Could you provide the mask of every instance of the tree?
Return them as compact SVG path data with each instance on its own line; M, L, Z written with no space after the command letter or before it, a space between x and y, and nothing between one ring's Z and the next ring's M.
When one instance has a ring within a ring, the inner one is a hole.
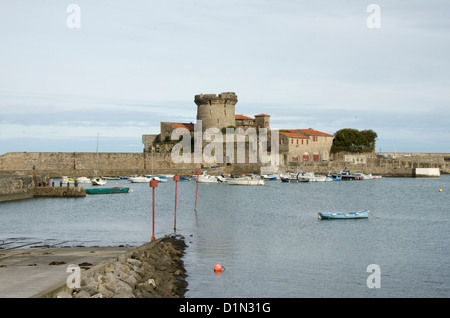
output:
M336 153L341 151L356 152L370 152L375 151L375 143L377 136L376 132L372 130L364 130L360 131L355 129L350 128L346 128L338 131L334 134L333 144L331 150L332 153Z

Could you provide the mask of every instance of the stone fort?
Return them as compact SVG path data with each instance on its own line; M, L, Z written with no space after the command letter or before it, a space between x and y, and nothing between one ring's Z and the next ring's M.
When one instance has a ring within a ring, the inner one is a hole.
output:
M171 141L171 135L175 128L184 128L193 133L195 127L194 123L160 122L160 134L148 135L141 135L145 151L136 153L32 152L11 152L0 155L0 175L26 175L44 173L48 176L56 176L67 175L75 177L82 176L94 176L98 168L98 175L108 176L157 173L169 173L188 174L206 166L202 163L177 163L172 161L171 150L178 141ZM385 176L412 176L415 168L428 168L439 167L443 173L450 173L450 154L404 154L398 159L379 159L373 154L366 155L354 154L340 154L331 158L330 152L333 135L308 128L288 127L281 129L277 129L279 137L276 141L279 146L279 167L281 171L294 171L299 168L304 171L311 171L323 174L344 169L360 170L365 173L381 174ZM237 95L231 91L218 94L202 94L194 96L194 101L197 107L197 121L202 120L202 131L211 128L221 129L231 127L247 129L252 128L268 128L270 134L274 132L270 127L271 116L267 114L259 114L252 117L236 113ZM261 165L248 162L228 164L227 160L222 162L216 170L238 173L259 173Z
M228 127L245 129L254 128L257 130L261 128L266 128L270 137L270 120L271 116L267 114L256 114L253 118L240 114L236 114L236 105L238 101L237 95L233 92L224 92L219 94L203 94L195 95L194 101L197 106L197 114L196 118L197 122L202 120L202 131L211 128L217 128L221 130ZM291 162L310 161L328 161L330 154L330 150L332 145L333 135L318 131L311 128L307 129L292 129L292 127L288 129L279 130L279 138L280 164L286 164ZM144 147L144 153L168 153L178 141L172 141L171 136L173 131L178 128L186 128L193 136L194 128L194 123L160 122L160 134L148 135L143 135L142 140Z

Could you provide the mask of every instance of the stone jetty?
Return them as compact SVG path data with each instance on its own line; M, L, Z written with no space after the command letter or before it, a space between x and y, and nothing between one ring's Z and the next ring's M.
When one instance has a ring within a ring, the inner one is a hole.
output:
M183 298L187 286L186 275L182 258L186 247L183 236L171 235L154 241L124 254L105 264L91 268L82 273L80 288L69 289L65 286L58 290L45 294L40 297L73 298Z

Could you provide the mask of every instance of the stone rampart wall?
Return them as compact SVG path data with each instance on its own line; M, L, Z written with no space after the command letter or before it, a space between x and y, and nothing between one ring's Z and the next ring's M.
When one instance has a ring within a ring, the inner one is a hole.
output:
M8 153L0 156L0 174L19 175L32 175L34 166L36 174L52 177L59 177L65 175L75 177L83 176L90 177L95 175L106 176L127 176L131 174L160 174L167 173L184 175L193 173L202 168L201 163L195 163L192 156L190 163L174 163L170 153L165 154L155 153L152 157L151 153L97 153L49 153ZM369 158L363 163L357 164L349 162L339 161L299 162L286 164L282 161L279 170L293 171L297 169L322 173L336 172L345 169L367 173L380 174L384 176L412 176L414 168L439 168L442 174L450 174L450 163L442 154L434 159L424 155L425 160L418 160L416 155L414 160ZM234 163L230 165L226 165L226 159L221 163L203 163L203 167L220 166L213 171L232 173L258 173L261 167L259 163L249 163L248 156L244 163Z

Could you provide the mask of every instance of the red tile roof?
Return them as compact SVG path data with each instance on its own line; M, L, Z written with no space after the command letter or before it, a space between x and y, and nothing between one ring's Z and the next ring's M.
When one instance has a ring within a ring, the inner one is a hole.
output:
M311 129L297 129L300 131L304 132L305 134L317 136L329 136L333 137L333 135L332 135L318 131Z
M252 121L255 119L242 115L235 115L235 119L240 120L252 120Z
M173 125L172 123L172 127L176 129L177 128L185 128L187 129L191 132L195 131L194 130L194 124L178 123L174 123Z
M308 137L298 133L286 132L279 132L282 134L290 138L299 138L308 139Z

